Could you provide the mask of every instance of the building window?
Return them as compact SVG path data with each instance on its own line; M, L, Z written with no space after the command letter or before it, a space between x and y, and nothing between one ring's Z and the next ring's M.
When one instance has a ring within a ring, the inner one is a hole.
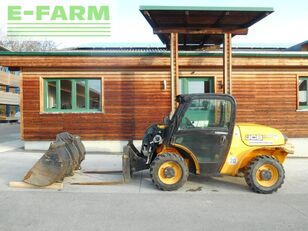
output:
M298 90L299 92L298 97L298 101L299 109L308 109L308 77L300 77L299 79Z
M179 83L179 90L180 94L185 94L204 93L214 93L214 78L212 77L207 77L205 78L201 77L195 78L187 77L189 78L181 77Z
M102 79L51 79L47 78L49 79L44 79L44 112L83 112L102 111Z

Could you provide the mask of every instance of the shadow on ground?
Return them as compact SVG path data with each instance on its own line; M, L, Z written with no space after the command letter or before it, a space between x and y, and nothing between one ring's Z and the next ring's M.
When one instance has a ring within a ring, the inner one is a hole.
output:
M243 193L249 191L249 190L245 182L244 178L240 177L231 177L227 176L215 177L206 177L202 176L190 175L187 182L183 187L176 191L181 193L186 192L203 193L222 192L227 192L229 191L237 193ZM156 189L153 184L148 170L142 171L141 182L142 180L141 189L142 192L150 192Z

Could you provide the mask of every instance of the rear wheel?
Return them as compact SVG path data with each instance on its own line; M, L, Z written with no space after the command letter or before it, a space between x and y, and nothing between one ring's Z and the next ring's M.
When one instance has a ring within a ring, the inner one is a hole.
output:
M246 169L245 175L245 179L250 189L255 192L264 194L268 194L272 193L276 191L280 188L284 181L285 176L285 172L282 165L274 158L270 156L259 156L252 160L252 161Z
M152 163L150 167L150 172L152 180L154 184L157 188L161 190L168 191L176 190L181 187L187 180L189 174L188 169L182 157L178 155L171 153L166 153L157 156Z

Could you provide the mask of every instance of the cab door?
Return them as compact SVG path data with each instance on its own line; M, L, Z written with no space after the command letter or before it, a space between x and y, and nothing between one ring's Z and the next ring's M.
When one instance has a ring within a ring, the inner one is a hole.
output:
M191 101L187 103L186 110L183 110L181 117L181 121L175 133L171 143L178 148L184 147L192 152L198 159L200 166L201 175L212 175L218 173L224 162L228 153L231 143L235 120L235 102L233 97L225 95L215 95L209 94L203 97L197 95L191 98Z

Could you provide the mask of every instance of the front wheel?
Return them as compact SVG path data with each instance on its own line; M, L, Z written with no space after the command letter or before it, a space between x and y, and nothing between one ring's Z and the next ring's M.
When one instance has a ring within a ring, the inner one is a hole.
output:
M259 156L253 159L246 169L245 175L245 179L250 189L255 192L265 194L269 194L274 192L278 190L284 182L285 172L283 167L276 159L271 156Z
M165 191L171 191L176 190L184 185L187 180L189 174L188 172L188 168L185 163L183 158L181 156L171 153L166 153L157 156L152 163L150 167L150 172L152 180L155 186L159 189Z

